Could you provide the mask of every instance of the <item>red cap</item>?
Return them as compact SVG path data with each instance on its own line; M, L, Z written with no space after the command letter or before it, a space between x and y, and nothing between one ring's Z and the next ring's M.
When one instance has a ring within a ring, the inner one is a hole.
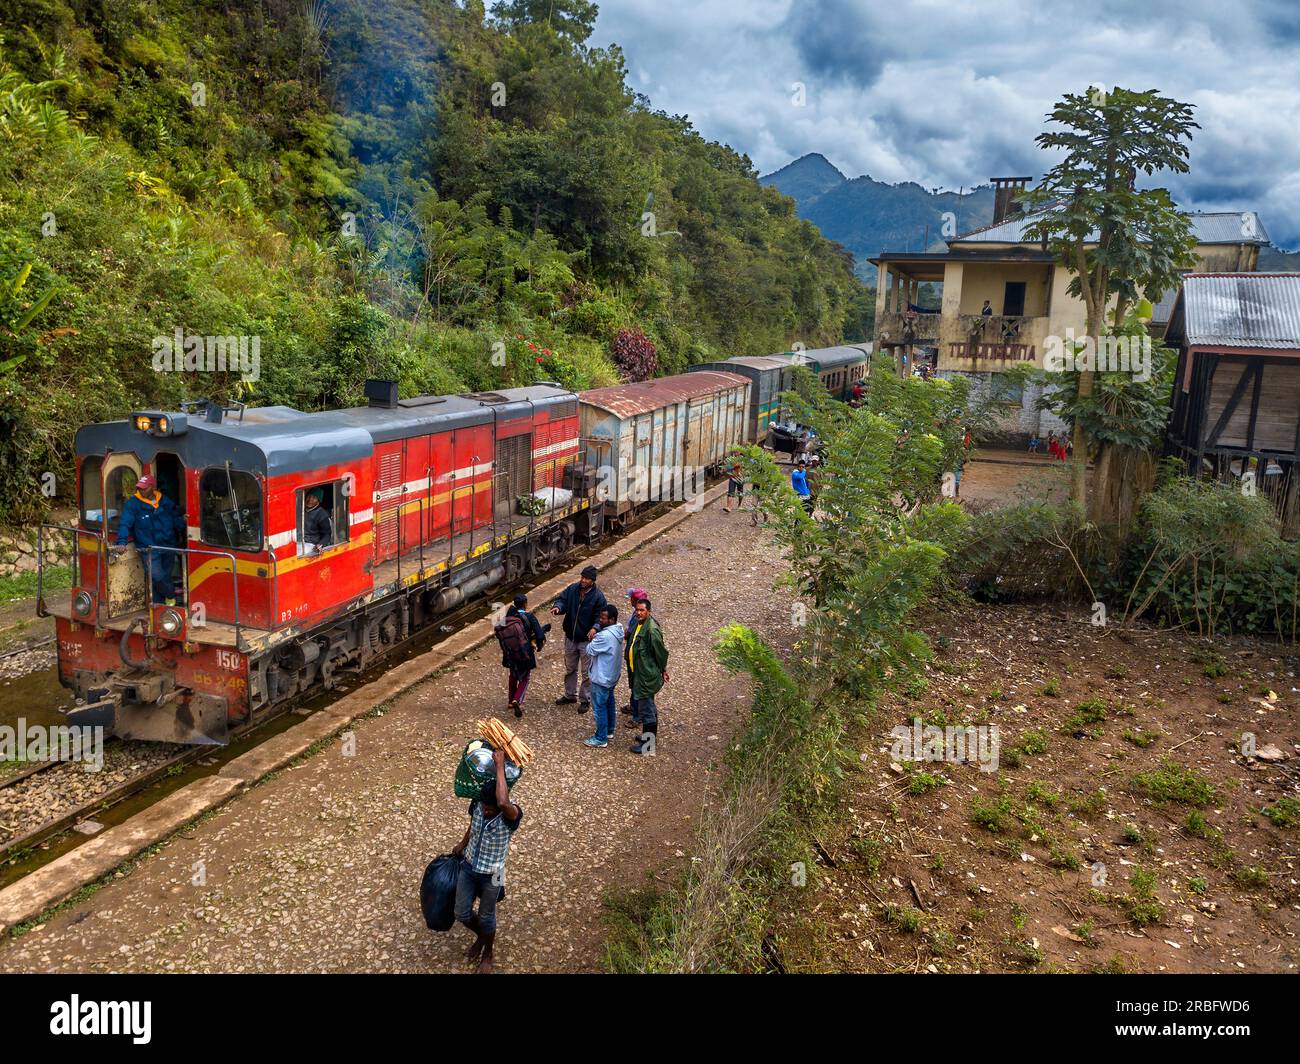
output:
M136 486L138 490L147 492L153 490L156 486L156 480L151 474L146 474L138 479Z

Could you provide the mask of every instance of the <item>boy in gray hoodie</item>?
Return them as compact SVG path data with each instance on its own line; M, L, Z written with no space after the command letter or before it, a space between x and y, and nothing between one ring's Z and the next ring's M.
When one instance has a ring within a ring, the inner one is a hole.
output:
M591 747L604 747L613 736L616 725L616 708L615 691L622 669L625 632L618 620L617 608L607 604L601 609L597 623L589 632L585 652L590 660L589 674L592 706L595 719L595 733L583 742Z

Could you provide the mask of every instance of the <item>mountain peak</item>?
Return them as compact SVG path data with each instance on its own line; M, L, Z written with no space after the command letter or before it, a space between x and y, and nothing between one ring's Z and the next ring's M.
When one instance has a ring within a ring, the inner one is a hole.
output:
M802 203L847 182L848 178L820 153L815 152L804 155L776 171L759 179L762 184L775 187L781 192Z
M891 184L863 175L849 179L822 155L814 152L803 156L759 181L795 199L799 216L815 223L824 235L837 241L854 254L858 276L869 283L876 272L867 260L882 251L923 251L938 244L948 212L954 215L958 232L966 232L991 222L994 198L991 186L974 186L961 195L953 191L935 192L912 180Z

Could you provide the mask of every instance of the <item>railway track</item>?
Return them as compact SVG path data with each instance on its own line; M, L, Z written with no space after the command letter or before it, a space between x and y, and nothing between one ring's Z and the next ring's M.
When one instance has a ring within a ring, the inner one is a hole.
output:
M182 768L211 753L205 746L186 749L117 784L87 800L66 809L22 834L5 841L0 848L0 865L8 865L22 859L31 849L71 828L78 823L123 801L148 788L175 770ZM0 781L0 792L44 771L60 770L71 772L85 772L82 764L68 762L47 762Z
M230 747L188 747L88 800L66 809L20 835L0 843L0 871L24 862L33 849L63 834L80 822L123 802L153 786L168 776L206 757L219 756ZM486 601L511 589L497 587L440 618L436 626L417 632L396 645L372 669L377 670L391 667L394 661L445 629L458 627L484 608ZM41 774L62 770L68 772L85 772L81 763L51 761L34 764L0 780L0 800L14 787ZM321 695L317 692L288 702L274 714L258 722L247 731L232 733L232 739L246 737L301 707L304 702ZM651 507L623 531L606 537L610 541L662 515L672 506L666 503ZM520 583L515 587L525 589L542 582L557 569L587 555L579 550L536 576L531 583ZM108 739L105 744L115 743L120 750L121 740ZM345 695L347 690L338 690L334 697Z

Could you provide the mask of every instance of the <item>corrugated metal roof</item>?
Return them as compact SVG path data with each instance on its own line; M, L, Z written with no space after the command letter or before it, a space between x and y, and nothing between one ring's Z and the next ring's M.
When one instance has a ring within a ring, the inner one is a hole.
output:
M1237 347L1272 349L1300 349L1300 273L1236 273L1232 274L1192 274L1187 276L1173 312L1168 335L1176 340L1185 339L1190 346Z
M1198 244L1268 244L1269 238L1257 213L1253 211L1239 212L1194 213L1189 216L1193 233ZM1025 229L1045 212L1036 212L1007 219L1000 223L957 236L949 244L980 243L1026 243ZM1094 231L1089 239L1097 239Z
M1180 288L1176 287L1165 291L1158 302L1154 305L1151 321L1155 323L1165 323L1169 322Z
M687 401L739 386L748 387L750 383L748 379L738 374L712 371L700 371L581 392L579 398L582 403L599 407L621 417L648 412L664 406Z

